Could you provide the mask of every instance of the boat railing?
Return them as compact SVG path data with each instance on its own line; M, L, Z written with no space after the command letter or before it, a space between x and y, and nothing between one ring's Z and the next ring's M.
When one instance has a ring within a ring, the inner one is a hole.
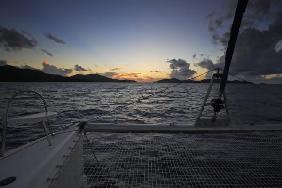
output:
M35 91L29 90L21 90L23 91L18 91L8 100L7 105L4 111L2 119L2 129L1 134L2 138L0 156L4 156L4 155L6 148L6 138L7 128L9 123L18 123L20 122L22 124L26 123L30 123L30 121L42 122L42 123L46 137L49 147L51 144L50 134L54 134L52 132L50 133L48 125L48 119L51 115L55 115L55 113L48 113L47 103L41 94ZM43 104L44 108L44 113L41 113L18 118L16 118L8 120L8 114L12 103L19 95L23 95L24 94L32 94L40 98Z

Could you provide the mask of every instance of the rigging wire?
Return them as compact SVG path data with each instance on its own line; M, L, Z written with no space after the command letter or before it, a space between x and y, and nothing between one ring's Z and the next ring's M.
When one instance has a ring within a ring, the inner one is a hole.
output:
M188 79L193 80L206 74L210 72L212 72L217 69L213 69L211 70L210 70L199 75L195 76L191 78Z

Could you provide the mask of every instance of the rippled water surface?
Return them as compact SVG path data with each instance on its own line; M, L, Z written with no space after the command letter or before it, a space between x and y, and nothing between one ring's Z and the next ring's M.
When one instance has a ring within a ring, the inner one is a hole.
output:
M0 83L0 101L1 115L6 105L7 100L15 91L22 90L33 90L41 93L47 102L49 111L54 111L58 113L58 116L50 122L53 127L57 128L75 123L82 120L87 120L91 122L146 123L158 123L191 124L195 119L205 96L208 84L145 84L111 83ZM232 121L235 122L256 124L265 123L282 123L282 86L276 85L229 84L227 90L228 104L230 111ZM13 146L18 145L37 138L43 135L42 127L36 124L17 127L10 125L8 133L8 140L13 142ZM39 99L33 96L26 95L18 97L16 101L12 104L9 116L18 116L43 111L42 105ZM204 113L205 116L211 116L212 114L209 108ZM216 96L218 86L215 87L211 96Z

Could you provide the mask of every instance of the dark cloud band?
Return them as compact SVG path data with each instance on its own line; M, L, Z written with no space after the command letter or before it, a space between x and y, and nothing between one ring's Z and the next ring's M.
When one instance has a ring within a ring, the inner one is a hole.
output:
M37 45L37 41L29 36L27 36L27 35L14 29L10 29L0 26L0 46L4 48L6 51L19 50L23 49L24 48L30 49L36 47Z
M190 77L197 72L195 71L190 69L190 64L185 61L186 60L180 59L172 59L167 61L169 63L170 63L171 72L170 75L171 78L178 78L176 79L184 80Z
M79 65L75 65L74 68L75 71L86 71L88 70Z
M40 50L49 56L53 56L53 54L45 49L42 49Z
M45 35L48 39L60 44L65 44L65 41L61 39L60 39L57 37L56 37L50 33L46 33Z

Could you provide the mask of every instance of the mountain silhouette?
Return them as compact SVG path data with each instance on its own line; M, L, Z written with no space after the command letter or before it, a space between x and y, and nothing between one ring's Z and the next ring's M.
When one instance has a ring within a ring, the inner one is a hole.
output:
M9 65L3 65L5 66L0 66L0 82L137 82L133 80L123 80L108 78L108 77L97 74L89 74L85 75L79 74L68 77L52 74L48 74L36 69L24 69Z

